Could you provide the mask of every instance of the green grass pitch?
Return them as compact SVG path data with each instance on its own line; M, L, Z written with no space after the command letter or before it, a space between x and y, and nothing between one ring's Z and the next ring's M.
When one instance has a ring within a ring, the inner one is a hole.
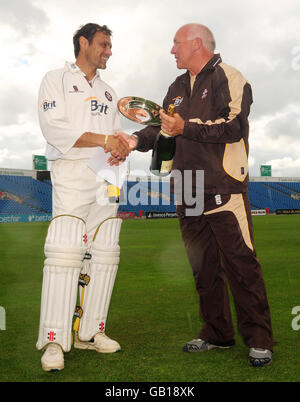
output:
M0 224L1 273L0 304L6 311L6 329L0 331L0 382L73 382L84 381L95 382L250 382L300 381L300 330L292 329L292 308L300 305L300 216L254 216L256 250L263 269L271 310L276 345L274 349L273 365L263 368L251 368L247 361L248 350L236 331L236 346L227 350L216 350L199 354L189 354L182 351L184 343L196 336L201 325L201 320L198 314L198 297L195 290L191 269L188 263L179 230L177 219L139 220L124 220L120 236L121 260L112 298L106 333L120 342L122 349L121 353L100 355L96 352L73 349L65 355L65 369L60 372L44 373L40 365L41 352L35 349L38 330L43 259L43 247L48 223Z

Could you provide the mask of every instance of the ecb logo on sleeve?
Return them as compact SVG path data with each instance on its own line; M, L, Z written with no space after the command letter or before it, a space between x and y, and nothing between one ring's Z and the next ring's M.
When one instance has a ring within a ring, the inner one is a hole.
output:
M104 114L107 115L108 113L109 106L105 104L99 99L95 97L90 97L85 100L86 102L90 102L90 107L91 113L94 117L96 115L100 115Z
M6 314L5 310L1 305L0 308L0 331L2 330L6 330Z

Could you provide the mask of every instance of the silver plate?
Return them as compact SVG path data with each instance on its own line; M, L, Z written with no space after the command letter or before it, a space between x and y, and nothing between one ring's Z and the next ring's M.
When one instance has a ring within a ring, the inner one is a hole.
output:
M129 96L121 98L118 102L118 108L121 113L127 118L133 121L144 125L148 125L157 126L161 125L161 120L159 114L159 110L162 108L156 103L140 97Z

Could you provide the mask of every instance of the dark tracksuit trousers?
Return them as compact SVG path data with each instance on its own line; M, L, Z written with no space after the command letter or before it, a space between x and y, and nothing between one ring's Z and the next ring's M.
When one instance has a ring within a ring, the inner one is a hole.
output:
M228 293L227 280L233 297L237 316L238 329L244 341L247 346L268 349L273 351L273 339L270 313L262 271L253 246L253 229L250 206L247 194L230 194L232 195L205 196L204 214L198 216L184 216L184 206L177 206L181 231L186 250L193 272L197 291L200 297L200 314L205 322L198 337L213 344L224 346L234 344L234 331ZM222 204L216 205L216 199L220 203L220 196Z

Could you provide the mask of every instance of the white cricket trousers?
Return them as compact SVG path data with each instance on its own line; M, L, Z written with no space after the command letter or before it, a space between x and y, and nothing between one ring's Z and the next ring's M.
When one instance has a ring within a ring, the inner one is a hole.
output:
M51 179L53 187L52 204L53 217L64 214L73 215L83 219L86 223L86 227L88 239L88 246L99 224L106 219L117 216L118 204L110 203L107 194L107 183L101 178L96 175L88 166L88 160L84 159L78 160L68 160L58 159L52 163L51 172Z
M98 178L88 166L88 160L71 161L67 160L58 160L53 163L51 171L51 178L53 186L53 218L58 217L50 223L45 244L45 262L43 274L43 281L41 303L40 326L37 347L40 351L48 342L56 342L61 345L64 351L69 351L71 347L71 333L72 321L76 303L80 270L90 266L84 267L84 253L91 246L95 232L99 225L109 218L115 218L117 213L118 205L109 202L106 182L102 179ZM112 289L114 281L110 281L111 285L107 296L104 301L106 308L104 317L100 317L104 327ZM114 261L113 270L114 278L117 270L117 265ZM102 286L100 282L93 285L97 288ZM99 305L97 309L101 311L103 306ZM87 316L92 313L86 309ZM90 282L95 281L95 274ZM112 239L115 243L119 239ZM97 327L93 334L97 332Z

